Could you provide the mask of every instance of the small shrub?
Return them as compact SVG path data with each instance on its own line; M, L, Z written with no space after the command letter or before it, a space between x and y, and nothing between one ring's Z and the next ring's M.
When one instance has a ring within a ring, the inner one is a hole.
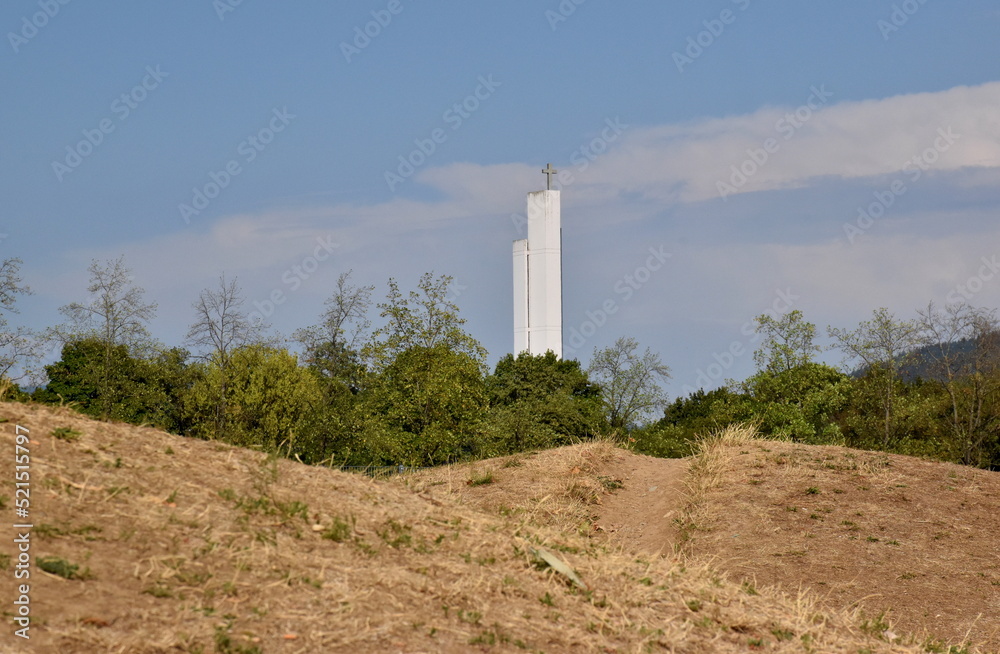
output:
M778 641L791 640L794 636L794 632L777 628L771 630L771 632L776 638Z
M150 595L157 598L170 598L174 596L170 589L163 585L159 584L155 584L142 590L142 593Z
M487 631L482 633L478 636L470 640L468 643L474 645L479 644L492 646L496 644L496 635L492 632Z
M331 525L324 530L321 535L325 539L331 540L335 542L343 542L349 539L353 530L352 525L338 517L334 517ZM352 518L351 523L355 521Z
M288 520L297 516L305 521L308 521L308 505L298 501L292 501L287 503L276 503L278 509Z
M623 488L624 485L621 479L616 478L612 478L608 476L598 476L597 478L604 488L609 491Z
M861 630L865 633L872 636L881 637L884 632L891 628L885 618L885 613L881 613L873 619L863 619L861 626Z
M76 441L82 433L71 428L67 427L61 427L53 430L51 434L55 439L71 442Z
M217 626L215 633L215 639L216 651L220 654L261 654L263 651L259 645L248 645L244 646L233 643L228 631L229 627Z
M38 557L35 562L39 568L44 571L70 580L78 577L79 566L59 557Z
M475 486L486 485L494 483L494 478L492 472L487 472L480 474L474 474L466 483L470 486Z
M410 532L412 528L408 525L403 524L398 522L391 518L386 524L385 530L376 530L376 532L385 543L393 548L397 548L401 546L409 546L412 540Z

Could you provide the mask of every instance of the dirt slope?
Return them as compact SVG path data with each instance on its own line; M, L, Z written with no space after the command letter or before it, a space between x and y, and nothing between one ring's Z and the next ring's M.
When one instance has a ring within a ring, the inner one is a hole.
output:
M689 461L655 459L609 448L590 450L586 456L562 450L469 465L425 474L423 482L406 481L417 486L448 476L451 483L439 487L487 510L522 511L542 521L609 535L611 542L628 551L671 556L675 546L696 560L704 561L754 590L775 585L791 592L806 589L832 607L860 607L872 625L893 626L888 635L911 633L931 651L948 651L941 643L977 642L985 652L1000 651L1000 474L919 459L838 448L760 441L717 448L688 476ZM551 499L559 485L569 483L573 489L591 488L586 511L575 511ZM492 471L493 484L473 486L462 482L476 479ZM569 475L552 475L558 469L569 470Z
M1000 473L888 454L770 442L723 448L717 455L716 481L702 497L691 524L689 551L718 557L719 566L742 580L755 580L756 584L810 589L837 606L864 605L870 615L887 611L900 630L928 632L957 643L968 638L984 644L985 651L1000 651Z
M652 553L671 552L678 533L677 521L686 505L685 478L688 462L636 455L604 442L580 447L563 448L429 470L413 476L400 478L396 482L436 497L458 497L462 502L503 515L525 515L532 521L599 537L605 534L611 538L599 540L630 550Z
M662 556L638 555L611 542L597 527L615 524L600 512L633 471L601 467L619 465L629 454L598 444L485 463L477 474L456 468L437 472L441 478L383 482L275 459L216 443L183 439L150 429L94 422L67 411L25 405L0 404L0 449L9 455L0 506L13 522L15 424L30 429L31 639L28 643L13 636L14 569L17 560L13 537L1 539L4 632L0 633L0 652L100 653L219 652L224 654L350 652L922 652L920 647L888 642L879 625L865 624L851 613L812 605L809 601L777 591L752 591L718 576L712 569ZM504 488L512 480L533 476L538 489L549 492L525 497ZM492 494L493 508L477 506L465 491ZM492 465L492 483L466 484ZM554 569L564 565L576 572L585 588Z
M619 455L610 461L605 474L622 482L622 489L606 498L599 513L598 526L613 535L617 541L635 550L666 555L672 554L679 535L678 523L682 517L687 500L685 482L689 462L681 459L661 459L631 454L619 450Z

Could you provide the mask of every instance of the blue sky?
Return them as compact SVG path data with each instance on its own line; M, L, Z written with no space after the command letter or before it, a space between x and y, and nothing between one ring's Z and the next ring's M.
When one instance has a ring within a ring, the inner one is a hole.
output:
M994 1L876 0L816 3L733 0L613 3L602 0L467 2L415 0L275 3L262 0L202 0L173 4L11 0L0 7L0 112L3 257L20 256L25 279L36 291L9 322L39 328L59 323L58 306L86 299L87 265L123 254L149 298L160 305L151 331L167 345L180 344L193 317L192 302L223 273L238 277L248 299L264 305L275 291L283 300L269 318L282 334L314 323L339 274L349 269L381 299L389 276L412 288L425 270L454 276L461 312L494 361L512 349L511 249L527 192L543 188L546 162L573 176L563 178L565 331L586 333L572 353L587 364L592 351L628 334L659 353L672 370L671 394L750 375L755 341L746 326L764 310L797 308L819 326L852 327L881 305L907 318L919 307L965 295L975 306L999 306L1000 192L1000 5ZM671 256L655 270L647 269L651 248ZM400 169L400 156L420 165Z

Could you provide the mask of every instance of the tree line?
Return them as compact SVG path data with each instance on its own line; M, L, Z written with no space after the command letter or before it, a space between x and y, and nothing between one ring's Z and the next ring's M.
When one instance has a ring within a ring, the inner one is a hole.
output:
M925 307L913 320L898 319L882 307L853 330L828 327L832 347L845 354L843 370L818 362L817 328L798 311L755 319L761 344L754 354L756 370L750 378L669 401L662 387L671 372L656 353L623 336L608 348L594 350L589 367L553 355L508 354L488 370L485 349L468 331L450 292L451 277L425 273L409 291L390 278L384 300L374 303L375 286L353 284L350 272L341 274L314 325L297 330L286 340L248 310L238 280L222 276L192 303L192 321L182 346L168 347L154 340L147 329L157 307L134 282L123 258L90 264L89 299L59 308L66 321L39 334L6 324L19 296L31 293L19 275L19 258L0 264L0 393L19 400L70 405L95 418L156 426L180 435L221 441L278 453L312 464L428 466L557 446L597 437L610 437L639 452L659 456L686 456L696 436L738 422L753 422L765 436L817 444L832 444L921 455L983 467L1000 468L1000 328L994 311L961 304ZM59 345L61 359L44 367L46 383L27 394L15 384L52 342ZM373 308L382 322L374 328L368 318Z
M764 339L755 354L756 373L742 382L730 381L725 387L709 391L700 390L668 405L661 420L634 431L639 449L662 456L686 455L696 434L737 422L755 423L764 436L806 443L838 445L921 456L1000 470L1000 329L995 310L974 307L963 302L940 307L930 303L912 319L900 319L882 307L852 330L829 327L830 347L843 353L845 361L842 370L817 362L816 326L806 321L797 309L777 318L763 314L756 319L757 331Z
M61 359L44 367L46 383L29 394L14 390L13 398L38 402L68 404L95 418L156 426L180 435L217 440L283 454L311 464L426 466L579 442L646 418L666 404L659 382L668 372L653 352L638 353L635 340L621 339L584 371L579 361L558 359L554 354L505 356L491 372L486 365L487 350L464 329L465 321L450 294L451 277L424 274L408 292L391 278L384 301L373 304L383 324L373 329L369 319L375 287L353 285L350 272L341 274L315 325L294 331L290 339L277 338L248 308L238 280L222 276L191 305L193 318L182 347L167 347L153 340L147 328L158 308L133 281L123 258L90 264L89 300L60 307L65 322L47 330L36 341L60 344ZM13 309L16 295L30 292L17 274L20 260L9 260L8 293L0 296L4 308ZM8 350L4 375L28 354ZM628 373L634 388L625 392L617 380ZM635 376L640 366L649 366L649 375Z

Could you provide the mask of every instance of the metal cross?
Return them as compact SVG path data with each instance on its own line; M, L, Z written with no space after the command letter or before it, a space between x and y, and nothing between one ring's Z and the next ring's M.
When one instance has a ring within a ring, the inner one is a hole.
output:
M542 170L543 173L547 175L547 190L552 190L551 185L552 180L552 176L558 173L558 170L552 168L551 163L547 163L547 168Z

